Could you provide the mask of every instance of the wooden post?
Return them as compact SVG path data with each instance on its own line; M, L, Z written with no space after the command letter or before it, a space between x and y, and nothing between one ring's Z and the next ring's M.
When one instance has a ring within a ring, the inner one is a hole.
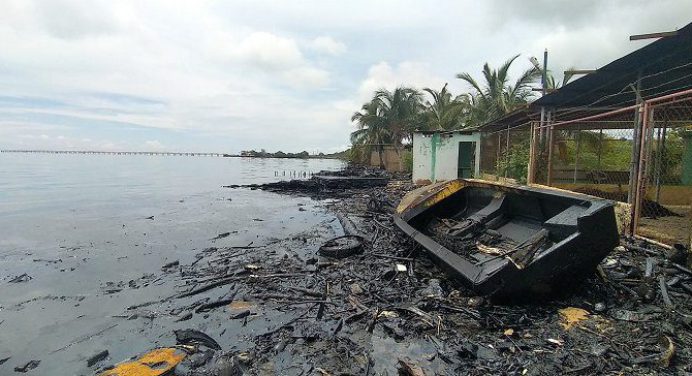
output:
M532 120L530 128L530 140L529 161L527 173L527 185L535 184L535 173L536 157L536 153L538 138L536 134L540 128L536 128L535 124Z
M644 122L642 114L644 107L643 101L640 94L641 76L641 72L639 72L636 87L633 87L637 105L635 108L633 131L633 150L631 158L628 197L628 204L632 205L632 213L631 230L634 234L634 221L637 181L639 169L641 146L641 138L643 122Z
M510 133L510 127L508 123L507 128L506 142L505 151L505 168L504 177L506 182L508 177L509 164L509 160L510 156L509 153L509 149L510 139L509 141Z
M579 160L581 135L581 131L576 131L578 132L576 136L576 143L575 160L573 176L573 184L576 184L577 180L578 164Z
M553 171L552 164L553 166L554 131L554 126L550 125L548 129L548 153L547 170L547 174L546 185L551 186L552 182L552 177ZM547 119L546 123L549 124L551 123L551 114L550 111L547 115Z
M646 173L647 155L646 151L648 146L648 128L650 124L649 112L652 112L647 103L643 102L640 115L641 125L640 134L637 176L635 184L634 196L631 225L631 232L636 235L639 219L641 215L641 207L646 196Z

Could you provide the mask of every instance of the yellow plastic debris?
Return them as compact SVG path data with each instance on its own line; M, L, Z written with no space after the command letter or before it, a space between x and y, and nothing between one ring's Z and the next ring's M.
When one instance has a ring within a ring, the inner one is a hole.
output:
M561 319L561 324L565 330L569 330L573 328L577 324L582 321L588 319L589 312L583 309L572 307L569 307L559 310L559 312Z
M164 375L171 371L185 358L186 354L181 350L174 348L159 348L151 351L143 355L136 360L118 364L115 368L106 371L100 374L100 376L159 376Z
M231 302L228 306L228 309L232 311L249 309L254 307L256 305L252 302L244 301L235 301Z

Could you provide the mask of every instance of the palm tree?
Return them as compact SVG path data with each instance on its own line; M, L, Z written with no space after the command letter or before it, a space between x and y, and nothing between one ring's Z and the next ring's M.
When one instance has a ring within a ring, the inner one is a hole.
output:
M509 84L509 77L508 72L512 64L520 55L515 55L497 69L492 69L487 62L483 68L484 86L482 86L468 73L457 74L457 78L461 79L471 85L475 92L471 94L472 109L470 119L476 125L495 119L512 111L526 103L532 94L529 86L540 74L540 70L533 67L523 72L513 84Z
M420 124L418 115L421 108L421 94L416 89L405 87L399 87L394 90L390 91L383 89L376 91L373 101L377 103L378 109L378 115L383 123L384 128L388 131L391 137L392 144L398 153L404 141L411 141L413 132Z
M548 70L546 86L547 90L555 90L560 88L568 83L574 75L574 74L570 72L576 69L573 67L569 67L565 72L563 76L563 81L557 81L554 75Z
M351 118L351 122L355 122L359 129L351 133L350 138L353 145L357 148L361 148L368 157L371 153L374 147L377 149L380 162L380 167L384 168L383 152L385 144L391 143L391 135L384 125L384 123L379 115L379 102L374 99L362 106L361 111L354 113Z
M413 88L400 87L392 91L381 89L375 92L373 99L362 106L361 111L354 113L350 120L356 123L359 129L351 133L351 141L354 146L359 147L368 155L375 147L379 155L381 169L385 167L383 155L385 145L392 145L398 154L405 141L411 139L413 130L418 127L419 111L421 107L420 100L421 94Z
M432 101L426 100L424 104L424 111L422 114L424 121L427 125L427 129L432 130L448 130L462 128L465 126L464 118L468 111L470 103L468 95L463 95L453 98L451 93L447 89L447 82L440 91L429 88L422 89L431 96Z

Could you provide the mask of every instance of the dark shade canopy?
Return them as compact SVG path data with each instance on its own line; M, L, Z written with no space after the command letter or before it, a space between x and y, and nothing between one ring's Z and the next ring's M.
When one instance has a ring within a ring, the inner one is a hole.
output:
M635 104L637 95L629 85L636 85L639 77L641 76L640 90L644 99L656 97L692 88L692 23L677 31L676 35L662 38L606 65L595 72L588 74L541 98L532 103L531 108L536 110L542 106L563 108L570 107L602 107L620 108Z
M508 128L513 129L518 129L528 127L532 116L531 110L527 106L523 106L498 119L492 120L478 127L478 130L485 132L489 132L505 130Z

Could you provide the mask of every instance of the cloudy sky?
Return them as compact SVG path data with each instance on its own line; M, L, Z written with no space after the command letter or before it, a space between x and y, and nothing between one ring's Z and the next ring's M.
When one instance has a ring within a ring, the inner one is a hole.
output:
M0 148L202 151L235 152L249 148L288 151L332 152L347 148L349 134L354 128L348 119L375 89L407 85L439 88L447 81L455 94L469 89L454 76L462 71L478 75L484 62L496 65L521 52L516 71L529 68L528 56L541 56L544 48L549 49L549 69L559 73L567 67L597 68L649 42L628 42L630 34L674 30L692 21L692 0L553 1L325 1L252 1L0 0Z

